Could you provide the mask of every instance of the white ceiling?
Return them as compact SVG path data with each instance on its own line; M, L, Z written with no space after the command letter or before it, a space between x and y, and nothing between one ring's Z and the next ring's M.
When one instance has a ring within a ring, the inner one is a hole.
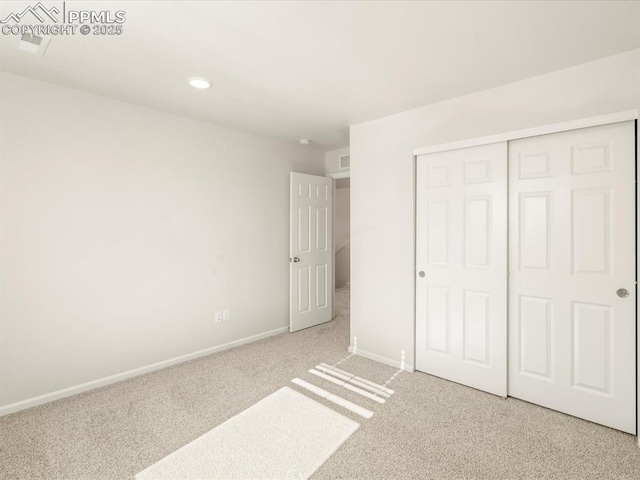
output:
M640 47L640 2L273 2L66 2L66 9L127 11L123 36L54 36L43 58L16 49L17 37L0 35L0 69L10 72L123 100L190 117L293 141L304 137L326 150L348 145L348 125L574 65ZM186 76L209 77L214 87L199 92L186 84ZM35 2L0 2L0 18ZM42 2L49 7L63 2Z

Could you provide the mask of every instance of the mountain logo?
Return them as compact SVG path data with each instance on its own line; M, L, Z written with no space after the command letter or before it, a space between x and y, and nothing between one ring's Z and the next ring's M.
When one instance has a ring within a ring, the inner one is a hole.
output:
M53 16L60 13L60 9L53 7L50 9L45 8L41 2L39 2L34 6L30 6L26 8L20 13L12 13L7 16L4 20L0 20L0 24L5 24L12 20L18 24L27 13L31 13L35 17L42 23L46 22L45 15L55 23L59 22L58 21L57 17Z

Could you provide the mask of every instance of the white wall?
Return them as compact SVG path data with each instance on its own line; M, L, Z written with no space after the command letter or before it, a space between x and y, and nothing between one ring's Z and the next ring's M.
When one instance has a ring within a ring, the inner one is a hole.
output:
M323 175L323 154L311 148L280 142L5 73L0 78L1 227L0 370L0 407L167 360L288 326L288 288L289 170ZM214 311L226 308L231 309L231 322L214 324Z
M408 368L414 364L414 162L412 152L414 148L632 109L640 108L640 49L555 72L416 109L380 119L352 126L350 138L351 164L351 241L352 245L351 336L358 336L358 353L393 362L399 361L401 349L405 351Z
M343 148L325 152L325 172L327 175L331 173L342 172L348 171L350 169L341 169L339 165L339 156L349 154L349 147Z
M334 248L337 252L350 238L350 187L339 187L339 181L337 181L334 198L334 222L333 226ZM344 287L346 283L350 281L350 246L346 245L336 256L335 263L335 287L338 288ZM348 181L350 179L340 179Z

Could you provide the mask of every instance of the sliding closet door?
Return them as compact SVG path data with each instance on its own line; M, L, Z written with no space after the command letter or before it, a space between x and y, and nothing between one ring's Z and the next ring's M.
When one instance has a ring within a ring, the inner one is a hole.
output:
M489 145L419 156L417 160L416 317L416 366L419 370L501 396L506 396L507 282L507 143Z
M635 300L635 185L634 122L621 123L512 141L509 145L510 193L509 241L510 245L509 308L509 395L631 433L635 433Z

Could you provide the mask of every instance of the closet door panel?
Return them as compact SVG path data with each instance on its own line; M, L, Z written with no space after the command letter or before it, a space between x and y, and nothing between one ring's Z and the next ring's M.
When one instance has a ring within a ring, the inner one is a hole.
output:
M512 141L509 145L509 395L631 433L635 433L635 184L634 125L632 121Z
M507 147L506 142L420 156L417 161L417 242L416 287L417 295L416 316L416 365L419 370L498 395L506 397L507 363L506 343L507 283Z

